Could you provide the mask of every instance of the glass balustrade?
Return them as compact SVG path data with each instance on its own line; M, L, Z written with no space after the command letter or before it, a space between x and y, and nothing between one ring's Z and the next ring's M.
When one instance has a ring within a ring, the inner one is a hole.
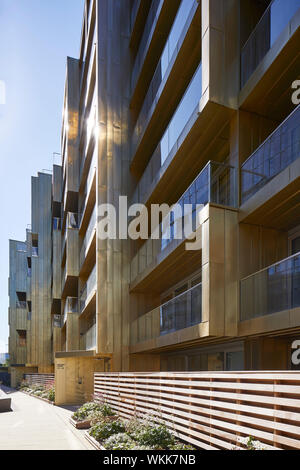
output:
M24 301L17 300L16 303L16 308L19 309L27 309L27 303L28 302Z
M243 204L265 185L294 161L300 157L300 105L294 111L266 140L250 157L242 166L241 171L241 198Z
M131 342L134 344L149 340L196 325L202 322L202 283L199 283L190 289L158 307L152 311L134 321L132 325L132 337Z
M133 90L140 69L147 44L157 12L158 7L161 1L162 0L152 0L151 6L148 15L147 20L145 24L144 31L142 36L137 54L135 60L132 73L132 88Z
M38 247L32 246L32 256L34 257L38 257L38 252L39 254L38 250Z
M176 297L160 307L160 333L163 335L186 328L201 323L202 319L202 282L191 289Z
M54 231L56 231L61 230L62 226L61 222L61 218L57 218L55 217L53 218L53 222L52 226Z
M183 31L192 8L195 3L195 0L182 0L181 4L174 22L166 44L150 85L138 118L135 130L135 134L139 136L144 128L149 111L153 103L160 85L163 81L175 51L178 53L178 42Z
M85 334L85 349L87 350L91 350L96 349L96 324L94 324L90 329L89 328Z
M83 261L84 262L86 251L91 241L92 235L96 228L97 216L96 210L96 206L95 206L91 216L89 224L82 244L80 255L80 264L82 265Z
M93 180L95 175L95 171L97 166L97 153L98 152L94 151L91 163L90 164L89 171L85 186L84 193L84 198L81 204L80 211L80 225L82 220L82 219L85 209Z
M74 297L67 297L64 309L64 317L63 322L65 323L67 319L67 314L70 313L78 313L78 298Z
M209 162L201 172L176 204L182 210L176 211L171 211L169 215L161 225L160 234L161 232L161 247L163 251L175 238L177 234L183 234L187 237L198 228L199 224L197 216L202 207L209 203L213 203L224 206L233 207L237 207L236 169L232 166L215 162ZM190 205L190 210L185 217L184 209L185 205ZM189 233L185 233L184 228L187 228Z
M254 274L241 281L241 321L244 321L300 307L300 253L299 253Z
M80 300L80 312L82 313L85 308L90 297L92 293L92 292L96 290L96 264L89 277L87 282L81 291Z
M171 120L163 136L153 154L138 185L135 195L135 199L139 201L143 201L150 187L169 155L171 151L177 144L179 138L193 113L198 106L202 95L202 64L200 63L184 95Z
M236 169L229 165L216 162L208 162L208 163L170 212L159 226L158 235L159 239L157 239L155 230L152 237L145 242L133 259L131 265L131 281L133 282L136 276L142 273L168 246L174 240L185 240L193 234L199 225L199 220L198 215L204 206L209 203L216 204L227 207L237 208L237 182ZM188 207L183 207L186 205L191 205Z
M247 41L242 50L241 57L241 86L243 87L271 48L289 22L300 8L299 0L273 0L268 7Z
M74 213L68 212L67 217L67 228L70 229L79 229L79 215L78 213Z

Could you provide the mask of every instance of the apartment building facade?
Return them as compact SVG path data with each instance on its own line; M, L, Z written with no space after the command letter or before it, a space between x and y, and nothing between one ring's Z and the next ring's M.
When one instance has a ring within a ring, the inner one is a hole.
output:
M49 232L52 243L49 279L44 280L50 287L50 325L43 344L53 345L44 352L62 384L72 379L76 397L83 396L92 371L168 371L289 369L297 366L291 363L292 344L300 332L300 227L299 204L300 176L300 109L292 100L293 84L300 76L299 35L300 5L298 0L119 0L89 0L85 4L79 60L68 57L62 131L62 165L54 167L52 182L52 221ZM173 229L167 239L130 240L125 237L104 240L100 235L103 203L114 205L118 215L126 211L119 196L128 197L128 205L143 204L150 210L152 204L191 204L194 212L197 203L203 206L195 226L200 244L196 250L186 251L186 240L175 240ZM35 365L38 361L32 355L27 365ZM63 384L61 392L64 401L67 392Z

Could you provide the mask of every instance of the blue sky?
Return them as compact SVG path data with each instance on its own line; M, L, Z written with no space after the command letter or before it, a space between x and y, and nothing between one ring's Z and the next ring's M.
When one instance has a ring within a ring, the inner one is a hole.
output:
M24 239L26 227L30 222L30 198L31 176L44 169L51 169L53 162L53 152L60 152L60 132L65 75L66 56L78 57L80 41L84 0L0 0L0 85L4 80L6 93L6 103L0 105L0 173L1 179L0 190L1 212L0 245L0 353L7 342L8 332L7 320L8 298L8 239ZM0 87L0 103L1 103L1 85Z

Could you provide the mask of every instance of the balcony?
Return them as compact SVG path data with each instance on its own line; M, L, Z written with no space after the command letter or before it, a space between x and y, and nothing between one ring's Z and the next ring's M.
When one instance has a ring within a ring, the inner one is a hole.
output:
M62 319L61 315L57 314L54 314L52 317L52 328L61 328L63 326L62 323Z
M32 246L32 257L38 257L39 255L38 247L34 246Z
M241 57L241 87L243 88L246 83L268 52L273 46L280 35L296 13L300 8L298 0L273 0L268 7L247 41L242 50Z
M286 328L291 327L292 317L291 311L300 307L300 252L246 278L241 281L241 291L240 320L243 322L261 317L270 316L281 312L288 313L287 317L282 317L284 320L282 324L282 328ZM299 316L299 312L295 317Z
M295 110L276 130L250 157L242 166L241 173L241 193L242 204L250 198L256 193L273 178L286 168L300 156L300 105Z
M200 13L201 7L193 0L183 0L179 9L164 49L149 87L134 130L133 141L133 152L138 154L134 157L138 160L149 158L154 149L151 145L161 137L160 131L167 126L184 92L187 88L191 77L201 57L201 34ZM182 71L182 64L183 60L185 64L184 73Z
M63 321L63 325L65 325L67 321L67 317L69 313L73 314L77 314L79 313L78 304L78 298L74 297L67 297L64 309Z
M89 351L90 350L95 350L97 345L96 338L97 333L96 328L96 324L95 324L89 329L88 329L84 336L85 340L85 350Z
M142 60L151 31L153 25L156 18L157 11L160 4L161 0L152 0L151 5L144 28L142 37L140 42L138 51L135 60L132 73L132 89L134 86L134 84L137 79L137 76L142 64Z
M75 296L76 294L77 278L79 274L79 232L78 228L79 224L79 218L78 214L69 213L67 219L67 225L64 236L62 250L61 267L65 269L63 269L63 274L61 279L62 285L62 298L69 296Z
M202 323L202 283L200 283L190 289L182 294L172 299L168 302L158 307L149 313L140 317L132 323L132 328L131 345L134 346L140 343L148 343L147 347L160 347L170 340L170 344L178 342L179 335L166 336L190 328L192 329L184 333L188 336L190 333L191 339L197 330L191 328Z
M97 286L96 280L97 278L97 273L96 268L97 266L95 265L86 283L81 291L80 298L80 314L86 313L88 309L88 307L95 307L95 297Z
M148 239L133 259L131 265L131 287L133 291L137 288L146 287L145 283L151 283L154 289L155 272L159 266L162 271L172 260L177 263L181 263L181 276L188 275L190 267L196 268L191 261L192 253L185 250L186 234L183 229L184 216L182 216L183 212L179 215L175 215L175 211L171 211L170 215L166 218L168 222L167 230L164 222L160 226L160 239ZM190 233L194 232L199 228L198 219L198 215L202 208L209 203L236 208L237 202L236 168L225 164L214 162L209 162L185 192L177 203L183 210L184 204L191 204L191 210L192 220ZM158 277L157 281L163 289L163 281ZM176 279L172 279L174 284L176 283ZM181 236L177 237L178 232Z
M96 164L95 159L97 154L95 153L92 161L90 167L87 179L84 190L84 199L81 205L80 210L80 234L82 235L87 229L88 224L94 207L96 202Z
M90 220L82 245L80 253L80 269L81 275L86 273L86 271L90 266L95 264L96 244L96 227L97 219L96 206L95 206L91 216Z
M147 89L149 85L162 51L180 4L180 0L152 0L150 8L145 25L133 66L131 83L132 87L132 92L131 105L135 110L140 108Z
M297 192L295 187L300 177L300 105L294 111L269 137L249 158L241 167L241 219L252 223L263 222L275 227L286 229L295 222L298 216L297 204L298 206Z
M16 303L16 308L19 309L27 309L27 303L28 302L24 301L17 300Z
M79 214L75 213L68 212L67 215L66 225L62 243L62 258L64 261L65 257L66 253L65 253L68 241L72 238L72 232L74 231L78 231L79 227Z
M163 136L159 142L146 168L136 191L135 197L139 197L139 201L143 201L144 193L148 190L160 169L164 164L172 149L178 145L178 140L191 115L191 112L196 106L198 111L199 102L202 95L202 64L200 63L195 73L170 122ZM137 157L135 154L131 164L132 169L142 170L141 161L137 162Z

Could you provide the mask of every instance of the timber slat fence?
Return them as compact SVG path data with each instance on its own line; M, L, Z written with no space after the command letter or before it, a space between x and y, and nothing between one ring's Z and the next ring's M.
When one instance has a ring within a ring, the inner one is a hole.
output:
M54 385L55 378L54 374L26 374L24 377L27 382L31 385L42 385L45 387L53 387Z
M157 373L95 373L94 392L97 400L105 400L121 417L128 418L135 416L157 415L184 441L203 449L231 449L238 445L238 437L252 437L264 444L264 448L291 449L300 449L300 372L294 372L249 372Z

